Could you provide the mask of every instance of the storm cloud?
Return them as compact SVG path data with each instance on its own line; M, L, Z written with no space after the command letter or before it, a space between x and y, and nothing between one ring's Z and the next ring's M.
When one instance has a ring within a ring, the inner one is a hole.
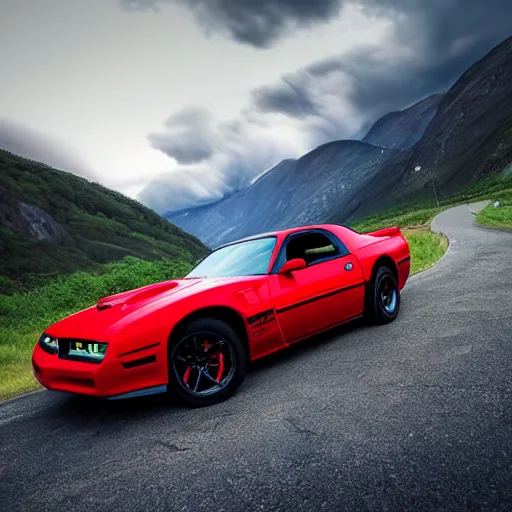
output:
M261 88L253 93L256 107L260 112L278 112L296 117L302 117L306 114L325 116L326 102L327 83L331 83L331 89L338 87L339 96L345 95L356 112L369 122L391 110L402 108L430 94L448 89L465 70L493 47L512 33L512 3L508 0L494 0L485 4L478 0L439 0L428 2L421 0L360 0L359 6L371 16L386 17L393 21L394 37L383 46L366 46L344 55L336 55L306 67L296 73L283 77L281 83Z
M311 115L317 114L317 108L312 98L302 86L299 75L283 78L281 85L262 87L252 92L252 95L257 109L261 112L279 112L289 116L299 118Z
M485 33L490 37L494 31L503 32L503 28L510 28L511 1L507 0L492 0L485 2L478 0L330 0L128 0L120 0L123 7L131 11L144 10L160 11L162 6L172 4L180 5L192 11L200 24L208 33L213 32L224 34L238 42L261 48L268 48L298 28L310 27L337 18L344 5L351 4L373 16L386 17L393 20L401 34L404 43L423 47L424 51L437 55L441 49L450 47L455 41L462 46ZM491 25L486 22L492 18Z
M460 0L424 2L420 0L361 0L359 10L369 17L384 17L390 21L392 29L388 37L379 44L361 46L337 55L334 48L331 56L285 75L276 83L260 86L249 94L246 108L230 123L213 123L211 117L201 126L183 132L179 137L169 129L152 138L153 145L176 159L182 154L209 153L208 158L201 158L202 170L183 168L177 175L185 183L188 170L196 176L216 176L217 187L210 188L210 201L252 183L255 177L285 158L296 157L327 141L361 135L363 127L368 127L385 113L407 107L429 95L446 91L466 69L512 33L512 3L505 0L494 0L483 5L479 0ZM202 9L203 23L209 19L212 31L222 26L230 38L259 47L266 47L293 25L306 20L302 16L309 12L311 24L336 15L341 2L329 2L319 9L320 16L309 11L316 2L269 1L265 2L233 0L202 2L186 2L194 9ZM274 25L267 31L250 19L263 20L265 9L274 9ZM197 196L198 202L209 201L203 189ZM176 204L171 201L168 209L175 209ZM341 16L349 14L342 9ZM197 139L191 135L195 130ZM186 147L186 138L191 144Z
M132 11L139 10L151 10L158 11L161 6L172 3L184 6L192 11L199 22L207 32L213 31L227 34L236 41L262 48L269 47L283 35L299 27L306 27L327 21L337 15L342 5L342 0L121 0L122 7Z
M179 163L184 165L198 163L208 159L212 156L214 151L213 144L213 135L211 129L211 117L208 111L199 107L188 107L168 118L165 123L167 130L165 134L150 134L148 137L152 147L161 151L174 159Z
M386 113L407 107L429 95L446 91L463 72L486 53L493 45L486 42L470 45L462 52L447 53L431 59L416 52L401 54L401 49L367 47L314 64L285 77L277 84L261 87L252 93L252 106L257 112L280 114L294 118L311 134L311 142L320 144L330 139L349 137L362 126L371 124Z

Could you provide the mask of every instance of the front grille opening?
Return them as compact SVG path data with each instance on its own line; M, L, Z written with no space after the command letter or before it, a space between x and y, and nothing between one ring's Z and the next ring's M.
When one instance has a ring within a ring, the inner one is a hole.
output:
M69 384L90 388L94 388L95 386L93 379L82 378L76 377L66 377L61 379L64 381Z

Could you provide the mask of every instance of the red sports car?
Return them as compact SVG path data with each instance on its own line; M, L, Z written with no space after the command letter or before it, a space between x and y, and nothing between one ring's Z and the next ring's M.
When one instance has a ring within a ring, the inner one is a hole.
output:
M175 392L192 405L210 405L229 398L243 382L248 363L318 333L365 315L376 323L386 323L395 319L399 312L400 293L410 273L410 254L408 244L397 227L364 234L336 225L316 225L254 236L222 246L209 254L184 278L159 283L100 299L94 306L70 316L49 327L40 338L33 352L33 371L38 381L48 389L115 399L169 391Z

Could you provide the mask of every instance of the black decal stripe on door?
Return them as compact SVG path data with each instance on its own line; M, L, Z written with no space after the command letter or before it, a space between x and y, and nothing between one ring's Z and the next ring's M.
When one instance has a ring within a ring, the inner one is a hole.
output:
M261 323L265 323L274 319L273 318L271 318L275 312L271 309L268 309L270 310L267 310L247 318L247 322L251 325L257 323L255 322L259 322L259 326Z
M360 283L346 287L318 296L312 298L286 307L281 309L277 310L278 313L282 313L296 308L307 304L313 302L347 291L353 289L360 287L365 285L365 281Z

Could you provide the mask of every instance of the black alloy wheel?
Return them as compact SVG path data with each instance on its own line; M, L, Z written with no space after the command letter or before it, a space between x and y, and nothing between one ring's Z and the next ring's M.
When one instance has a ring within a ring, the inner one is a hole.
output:
M171 391L175 392L190 405L197 406L213 405L229 398L240 386L245 376L246 370L246 351L235 330L228 324L218 319L212 318L200 318L189 323L177 335L172 337L177 341L171 344L169 352L169 379L171 386Z
M382 266L377 269L372 278L367 289L367 295L366 312L372 323L379 324L385 324L394 320L398 315L400 307L400 292L395 275L387 266Z

